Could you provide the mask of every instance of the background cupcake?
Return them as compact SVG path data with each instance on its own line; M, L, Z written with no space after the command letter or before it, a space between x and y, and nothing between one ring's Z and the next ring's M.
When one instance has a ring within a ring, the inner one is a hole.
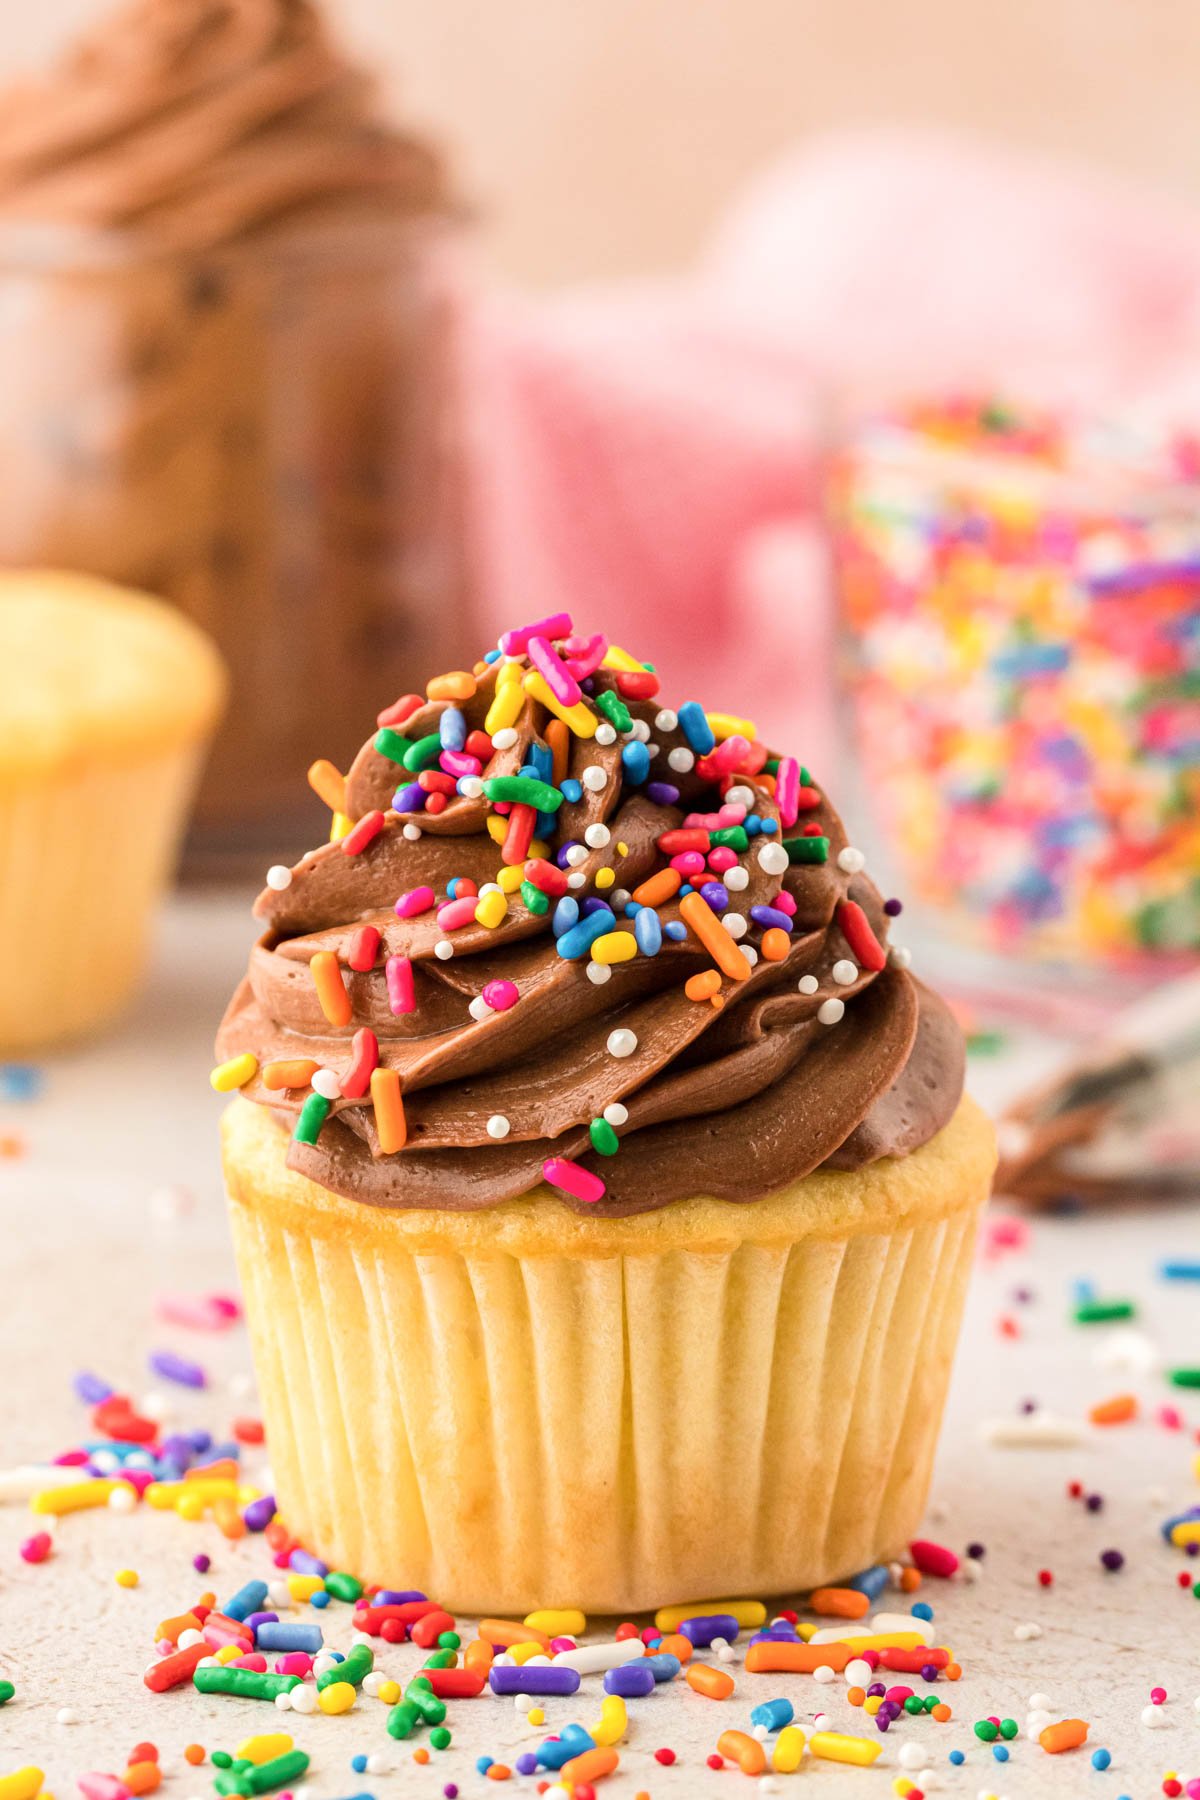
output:
M945 1008L887 947L889 915L825 796L796 758L767 750L749 719L660 702L656 672L561 616L505 635L499 652L388 712L345 780L327 768L322 783L337 804L334 842L271 877L257 909L268 927L220 1030L214 1085L246 1095L225 1120L225 1169L281 1508L304 1541L338 1564L435 1591L457 1605L512 1611L546 1599L608 1612L725 1590L790 1591L848 1573L900 1548L919 1521L962 1304L974 1227L993 1167L992 1130L962 1094L962 1042Z
M53 1044L106 1023L127 999L143 966L153 908L169 877L186 812L225 693L224 669L211 641L171 606L106 582L60 572L0 573L0 965L0 1049L19 1052Z

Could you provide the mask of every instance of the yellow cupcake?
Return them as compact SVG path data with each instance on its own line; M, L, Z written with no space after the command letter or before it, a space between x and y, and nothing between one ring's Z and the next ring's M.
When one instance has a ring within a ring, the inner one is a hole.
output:
M226 691L223 667L209 639L167 604L98 579L60 572L23 571L0 574L0 1052L26 1052L90 1030L108 1021L126 1000L143 966L151 911L167 880L205 749Z
M288 1138L267 1109L236 1099L224 1114L223 1149L230 1210L280 1508L291 1530L329 1561L371 1580L420 1587L448 1606L518 1617L537 1604L619 1614L681 1599L803 1591L900 1553L920 1523L970 1268L975 1229L995 1164L991 1123L964 1097L948 1126L904 1159L883 1159L854 1172L819 1171L750 1205L697 1197L624 1219L581 1217L546 1187L480 1212L388 1209L346 1199L285 1167Z

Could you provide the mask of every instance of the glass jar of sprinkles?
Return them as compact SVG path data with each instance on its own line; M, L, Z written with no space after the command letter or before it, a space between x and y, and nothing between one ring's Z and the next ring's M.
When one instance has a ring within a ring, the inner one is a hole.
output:
M893 874L978 943L1000 953L1163 968L1200 953L1200 443L1167 431L1081 418L1053 417L974 399L913 405L856 428L830 464L829 503L860 771Z

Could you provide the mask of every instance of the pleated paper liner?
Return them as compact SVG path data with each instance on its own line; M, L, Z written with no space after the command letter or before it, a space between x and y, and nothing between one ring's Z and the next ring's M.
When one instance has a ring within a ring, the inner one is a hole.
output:
M969 1273L973 1240L995 1158L991 1125L968 1099L943 1132L912 1156L851 1173L820 1172L762 1201L741 1205L699 1198L626 1221L579 1218L545 1190L477 1214L389 1211L346 1200L285 1169L286 1137L267 1112L237 1100L225 1117L225 1162L235 1249L243 1282L279 1509L297 1538L332 1564L384 1585L420 1588L455 1609L517 1616L540 1604L622 1614L692 1597L800 1592L899 1553L920 1523Z
M0 1053L23 1053L87 1033L109 1022L129 998L144 968L154 910L171 873L188 805L200 770L201 748L190 744L109 765L97 758L79 772L0 784Z

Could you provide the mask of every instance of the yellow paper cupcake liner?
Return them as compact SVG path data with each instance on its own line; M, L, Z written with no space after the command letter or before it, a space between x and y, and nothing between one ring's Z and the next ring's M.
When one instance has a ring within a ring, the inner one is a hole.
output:
M76 772L30 777L0 790L0 1053L25 1053L87 1032L107 1022L125 1004L143 969L154 907L171 872L186 812L200 769L201 747L189 744L110 764L98 759Z
M625 1221L579 1218L545 1189L484 1213L393 1212L345 1200L285 1169L286 1138L267 1112L238 1100L225 1116L224 1150L234 1241L244 1289L279 1507L293 1533L332 1564L391 1587L418 1587L455 1609L518 1615L540 1604L616 1614L731 1593L786 1594L819 1585L901 1552L920 1523L969 1272L973 1238L995 1160L991 1125L967 1099L946 1129L912 1156L851 1173L820 1172L759 1202L739 1205L701 1197Z

